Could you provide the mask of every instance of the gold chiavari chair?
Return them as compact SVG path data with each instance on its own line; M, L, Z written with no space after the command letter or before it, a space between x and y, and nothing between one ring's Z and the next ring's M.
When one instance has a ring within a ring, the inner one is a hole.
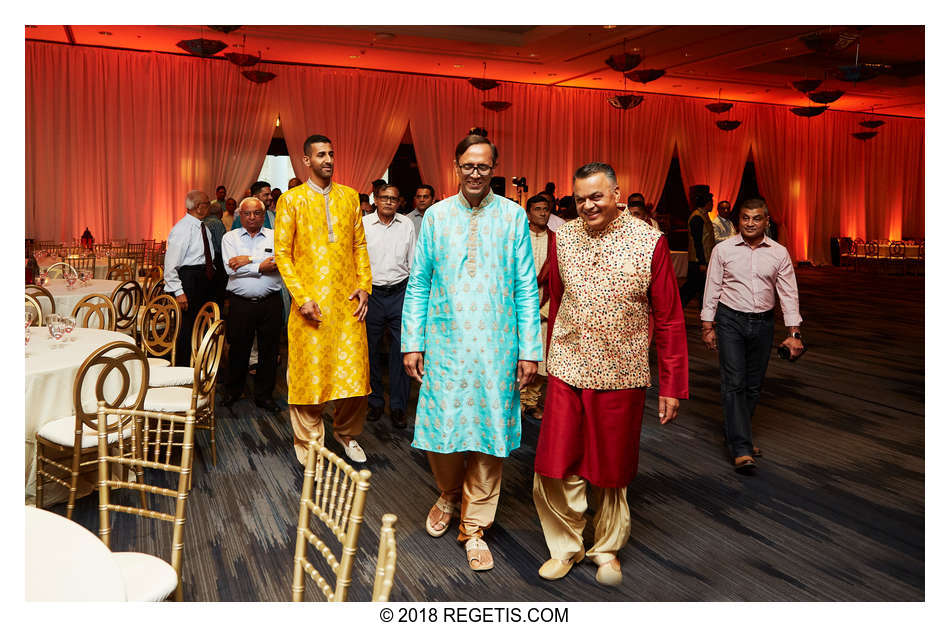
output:
M37 459L36 470L36 505L43 509L45 483L54 482L68 488L67 517L71 520L82 471L94 467L98 454L98 436L99 428L96 416L97 403L112 409L140 409L147 390L148 366L143 352L128 342L117 341L109 343L93 352L82 364L74 381L73 390L74 414L43 425L36 434ZM115 444L130 435L130 430L114 421L105 428L106 444Z
M30 326L43 326L43 320L42 309L38 301L27 293L25 296L25 308L33 310L33 314L34 316Z
M175 361L176 344L181 324L181 311L176 299L168 294L160 294L147 302L140 310L138 326L139 332L139 344L149 357L150 368L165 367L173 365Z
M94 276L96 259L94 255L91 255L79 253L80 254L71 254L64 258L64 261L78 271L85 270L89 272L91 277Z
M142 276L145 276L152 271L156 270L163 271L164 253L156 249L153 244L146 248L143 254L143 260L139 271Z
M41 286L35 285L25 285L25 295L34 298L39 304L42 298L48 299L50 308L48 313L55 313L55 302L53 296L48 290Z
M149 271L144 280L143 289L147 300L151 300L164 293L164 287L165 285L162 272L158 268L154 268Z
M93 248L94 252L97 257L103 257L108 255L111 251L111 243L97 243L93 244Z
M173 366L152 369L148 387L191 386L194 381L194 365L202 342L207 332L213 324L221 319L219 307L214 301L208 301L202 307L196 316L192 331L191 342L191 358L189 367L177 367Z
M115 288L111 295L111 299L116 310L116 330L136 337L137 331L135 327L143 300L143 290L135 280L127 280Z
M380 536L379 546L372 598L376 602L388 602L394 580L397 556L397 547L395 537L395 525L398 516L388 513L383 515Z
M115 331L118 315L115 307L110 297L103 294L95 293L83 297L74 307L71 314L76 320L76 326L80 328L95 328L103 330Z
M300 503L294 561L292 596L294 602L304 601L304 574L312 579L328 601L346 601L351 580L351 575L371 474L368 470L357 471L341 458L314 439L309 444ZM339 559L325 542L310 529L310 516L317 517L343 547ZM320 553L335 576L335 586L331 587L325 578L318 572L307 558L307 545L312 545Z
M202 340L193 366L193 382L190 388L173 386L167 387L153 387L148 390L143 405L145 410L181 414L190 409L195 412L195 427L209 431L212 456L212 464L216 466L215 390L216 382L224 345L224 321L218 320L209 327Z
M36 242L36 249L41 250L50 250L56 248L61 248L62 244L55 242L51 240L40 240Z
M111 512L130 514L172 523L172 530L170 562L149 554L134 552L114 552L112 556L121 571L128 601L161 601L173 596L176 601L183 601L181 582L185 512L193 467L194 411L188 410L181 416L159 412L110 409L100 406L98 414L98 451L99 537L108 548L111 543ZM115 416L131 426L131 442L127 450L120 438L117 454L109 455L108 442L108 416ZM112 503L113 491L130 490L140 492L141 508ZM137 473L136 483L111 479L115 465L140 469L148 469L149 473ZM172 498L174 514L148 506L148 494ZM158 476L177 476L176 488L172 489L159 485ZM178 464L172 463L172 448L181 448ZM172 433L182 433L181 441L172 442ZM151 434L160 434L154 441L149 439Z

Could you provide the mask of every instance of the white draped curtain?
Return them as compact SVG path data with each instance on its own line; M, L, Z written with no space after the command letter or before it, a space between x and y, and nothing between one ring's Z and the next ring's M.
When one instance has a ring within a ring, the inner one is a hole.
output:
M29 238L69 240L89 227L96 238L163 238L183 212L184 194L193 187L210 192L223 182L235 196L257 177L279 113L296 175L309 176L301 160L303 139L316 132L333 140L337 164L335 179L362 192L389 164L409 123L422 180L434 186L440 199L458 191L453 166L454 146L474 126L485 127L500 150L499 170L512 196L511 177L526 176L531 194L553 180L559 195L570 194L572 171L589 160L606 161L615 167L623 195L640 190L650 202L658 202L675 146L678 152L685 185L708 183L717 199L735 199L750 146L754 157L759 188L782 227L793 259L827 263L830 235L893 239L924 236L923 120L888 118L876 137L864 143L852 137L864 115L830 111L812 120L795 117L787 107L739 103L724 117L709 113L703 100L647 94L639 107L621 112L606 104L606 91L506 83L488 92L478 91L465 80L373 71L262 64L278 76L264 85L249 82L227 61L32 42L26 43L26 233ZM479 104L485 100L507 100L514 104L503 112L488 111ZM743 121L736 131L720 131L714 122L728 116Z

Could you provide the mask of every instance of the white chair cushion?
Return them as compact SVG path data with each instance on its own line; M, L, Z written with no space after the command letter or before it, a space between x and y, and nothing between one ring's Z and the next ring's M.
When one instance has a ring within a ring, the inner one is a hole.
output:
M173 413L179 413L187 411L191 405L192 387L154 387L147 391L143 405L144 409L148 411L159 411ZM202 408L208 404L208 397L200 397L197 408Z
M192 386L194 379L194 369L187 367L162 367L149 370L149 387Z
M112 557L118 565L125 585L127 600L131 602L156 602L165 600L174 592L178 584L177 575L171 565L159 558L148 554L133 552L115 552Z
M75 430L75 416L71 415L57 419L46 424L38 430L37 435L58 445L70 447L74 446ZM84 426L81 442L81 448L91 448L98 446L98 432ZM118 432L107 433L107 442L111 444L118 441ZM124 437L130 437L132 432L131 422L123 433Z
M170 366L170 361L165 359L157 358L148 358L148 362L150 369L153 368L166 367Z

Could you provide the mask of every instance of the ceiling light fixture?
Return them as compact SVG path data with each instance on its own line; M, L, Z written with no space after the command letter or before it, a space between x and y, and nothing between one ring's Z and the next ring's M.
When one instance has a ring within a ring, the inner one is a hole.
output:
M606 30L611 30L616 28L616 25L605 25L602 27Z
M627 94L623 95L617 95L607 98L607 102L616 109L626 110L634 108L638 106L643 102L644 98L643 96L632 94Z
M374 37L378 40L389 40L395 38L395 34L388 32L377 32Z
M207 58L216 54L228 46L223 41L200 38L180 41L175 45L180 48L193 55Z

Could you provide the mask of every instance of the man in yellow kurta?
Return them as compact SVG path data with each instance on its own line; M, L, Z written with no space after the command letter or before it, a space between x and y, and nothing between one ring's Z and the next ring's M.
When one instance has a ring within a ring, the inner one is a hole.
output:
M305 463L308 441L315 435L320 443L324 441L322 414L325 403L335 399L333 436L342 446L347 457L354 462L366 462L366 455L354 438L362 432L370 387L365 317L372 279L357 191L332 182L334 155L331 141L323 135L312 135L305 140L303 163L311 171L307 182L282 194L277 205L274 239L276 262L282 278L293 299L288 325L288 400L296 454L301 464Z

